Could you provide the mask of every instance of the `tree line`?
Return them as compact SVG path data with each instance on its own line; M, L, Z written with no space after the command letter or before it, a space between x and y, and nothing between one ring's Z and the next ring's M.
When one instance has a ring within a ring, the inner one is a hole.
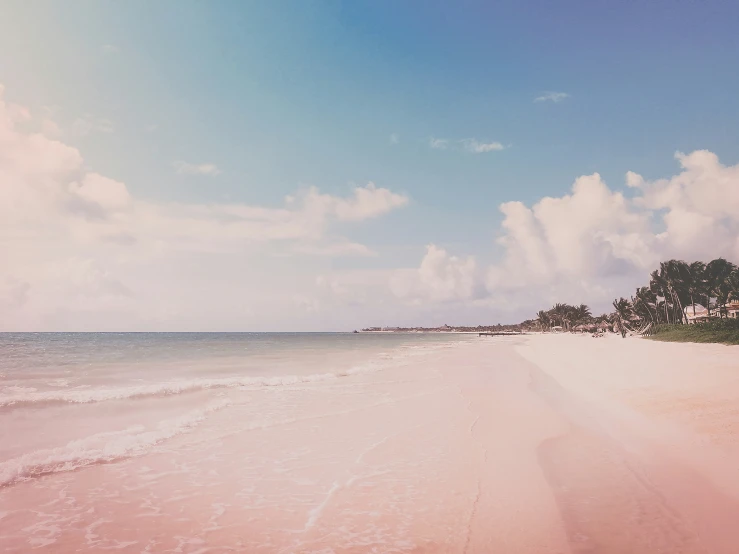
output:
M726 317L727 305L733 300L739 300L739 270L736 265L720 257L708 263L698 262L689 263L679 260L671 260L661 263L659 268L651 272L649 284L636 289L635 294L628 299L622 297L613 301L614 312L593 317L588 306L584 305L557 304L549 310L538 312L534 323L542 330L550 329L556 325L566 330L573 330L579 326L592 330L600 325L610 325L623 333L630 326L644 329L649 325L688 323L686 309L696 313L696 305L703 305L708 311L708 317Z

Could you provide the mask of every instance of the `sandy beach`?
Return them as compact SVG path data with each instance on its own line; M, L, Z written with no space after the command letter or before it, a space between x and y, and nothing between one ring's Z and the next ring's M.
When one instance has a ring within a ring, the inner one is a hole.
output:
M532 335L462 341L418 356L397 367L330 380L266 387L225 388L193 424L186 422L149 448L71 471L62 470L9 483L0 490L0 545L5 552L49 551L206 552L580 553L736 553L739 545L739 347L660 343L634 338L591 338L586 335Z
M0 554L739 554L739 71L739 1L523 2L226 0L126 1L3 0L0 9Z

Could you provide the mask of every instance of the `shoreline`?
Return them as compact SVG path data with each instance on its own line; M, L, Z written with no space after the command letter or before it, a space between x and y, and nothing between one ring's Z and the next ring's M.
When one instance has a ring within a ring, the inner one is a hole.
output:
M739 541L739 473L739 378L734 351L721 345L663 343L613 336L600 340L577 334L537 334L458 341L381 372L356 373L340 379L289 384L278 387L240 387L218 391L219 409L203 414L191 428L165 439L131 457L39 477L0 489L5 550L20 552L34 546L46 551L116 548L123 552L217 550L233 549L257 553L317 551L352 553L387 551L413 554L514 552L522 554L602 552L644 554L662 552L733 554ZM143 400L129 399L110 406L138 406ZM183 393L177 402L194 402L199 396ZM40 504L55 508L38 512Z

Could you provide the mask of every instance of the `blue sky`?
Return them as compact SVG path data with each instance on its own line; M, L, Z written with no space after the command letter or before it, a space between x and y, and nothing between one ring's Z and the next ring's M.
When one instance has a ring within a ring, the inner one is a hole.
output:
M543 197L566 195L576 177L598 172L612 189L626 190L623 177L628 169L651 179L671 176L680 170L672 154L704 149L715 153L725 165L739 162L739 72L734 70L739 53L736 25L739 8L727 2L309 2L22 2L5 2L0 23L0 78L7 100L26 105L35 113L46 110L63 131L63 142L80 150L86 167L125 184L132 197L151 202L235 203L279 208L285 196L311 184L327 195L345 196L367 181L409 197L408 205L368 224L341 226L342 235L377 251L378 256L331 259L330 269L388 269L418 265L429 243L460 256L474 255L478 263L496 263L505 253L495 242L504 216L497 207L508 200L533 205ZM216 165L218 175L184 175L172 170L175 162ZM467 138L482 144L499 143L504 148L476 154L465 148ZM449 141L445 149L430 148L431 138ZM561 92L560 101L534 99Z

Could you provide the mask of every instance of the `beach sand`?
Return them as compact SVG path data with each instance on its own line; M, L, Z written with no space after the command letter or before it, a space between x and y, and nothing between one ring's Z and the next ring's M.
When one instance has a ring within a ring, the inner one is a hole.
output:
M389 371L351 376L336 381L254 390L224 391L222 401L188 433L177 434L146 454L12 484L0 490L0 545L5 552L26 552L32 547L55 552L115 550L121 552L521 553L739 553L739 347L660 343L634 338L560 335L474 339Z

